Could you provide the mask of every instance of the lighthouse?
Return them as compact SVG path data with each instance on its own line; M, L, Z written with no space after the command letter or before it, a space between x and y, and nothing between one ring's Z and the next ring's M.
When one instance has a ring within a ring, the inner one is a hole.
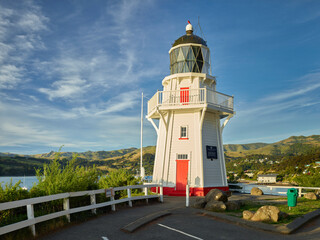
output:
M217 188L223 190L228 190L222 135L222 130L234 114L233 105L233 97L216 91L216 79L211 72L211 66L210 51L205 40L198 36L193 34L193 28L189 21L186 27L186 34L176 40L169 51L170 59L170 75L165 77L162 81L163 91L158 91L148 102L148 108L147 119L151 122L157 133L157 142L153 174L153 183L163 185L164 194L176 196L185 195L187 184L189 187L192 196L204 196L212 189Z

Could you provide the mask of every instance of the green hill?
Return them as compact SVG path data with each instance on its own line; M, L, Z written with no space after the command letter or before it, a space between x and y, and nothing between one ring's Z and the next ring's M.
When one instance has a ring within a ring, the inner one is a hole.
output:
M310 136L293 136L275 143L261 143L239 144L228 144L223 146L228 160L234 158L243 157L251 155L280 155L297 156L303 154L308 153L314 149L320 147L320 135L314 135ZM61 152L60 159L66 162L72 158L73 154L78 154L77 165L88 166L96 165L101 171L105 173L113 169L124 168L128 169L135 173L140 169L140 149L134 148L129 148L127 149L123 149L111 151L89 151L80 153L68 152ZM0 176L35 175L35 168L41 168L43 164L53 159L54 159L56 152L51 151L50 153L38 154L30 156L26 155L20 155L9 153L0 153ZM143 147L143 163L147 175L152 174L154 158L155 158L155 146Z
M320 135L314 135L310 136L292 136L288 138L275 143L266 144L266 143L237 144L233 144L225 145L224 147L226 155L232 157L243 157L249 155L257 154L272 155L279 155L284 154L293 155L297 155L305 153L316 147L320 147Z
M77 154L78 157L86 159L90 161L95 160L100 160L113 157L122 156L126 154L134 151L138 149L134 148L127 148L129 149L124 149L109 151L95 151L97 152L90 151L78 153L74 152L60 152L60 157L61 159L65 158L69 159L72 158L73 154ZM38 158L53 159L55 158L56 154L56 152L52 151L48 153L32 155L32 157Z

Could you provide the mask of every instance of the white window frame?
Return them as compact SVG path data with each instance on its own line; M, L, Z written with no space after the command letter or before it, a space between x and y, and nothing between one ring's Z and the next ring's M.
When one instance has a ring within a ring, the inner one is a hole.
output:
M179 160L189 160L188 155L189 154L177 154L176 159Z
M181 140L185 139L184 140L188 139L188 126L184 125L182 126L180 126L180 130L179 137L180 135L179 139ZM185 136L182 136L182 129L185 128Z

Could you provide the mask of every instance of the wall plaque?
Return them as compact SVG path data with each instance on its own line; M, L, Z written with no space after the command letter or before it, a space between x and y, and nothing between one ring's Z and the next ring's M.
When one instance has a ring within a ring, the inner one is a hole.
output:
M217 159L217 147L215 146L208 146L207 144L206 148L207 158L208 159L214 160L212 159Z

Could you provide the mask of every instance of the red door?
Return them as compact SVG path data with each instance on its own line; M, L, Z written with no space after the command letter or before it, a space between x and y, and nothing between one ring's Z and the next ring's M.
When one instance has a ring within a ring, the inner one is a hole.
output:
M187 87L185 88L180 88L180 103L188 104L189 102L189 88Z
M176 160L177 165L176 172L176 190L179 191L185 191L186 189L187 182L188 178L188 164L189 160Z

